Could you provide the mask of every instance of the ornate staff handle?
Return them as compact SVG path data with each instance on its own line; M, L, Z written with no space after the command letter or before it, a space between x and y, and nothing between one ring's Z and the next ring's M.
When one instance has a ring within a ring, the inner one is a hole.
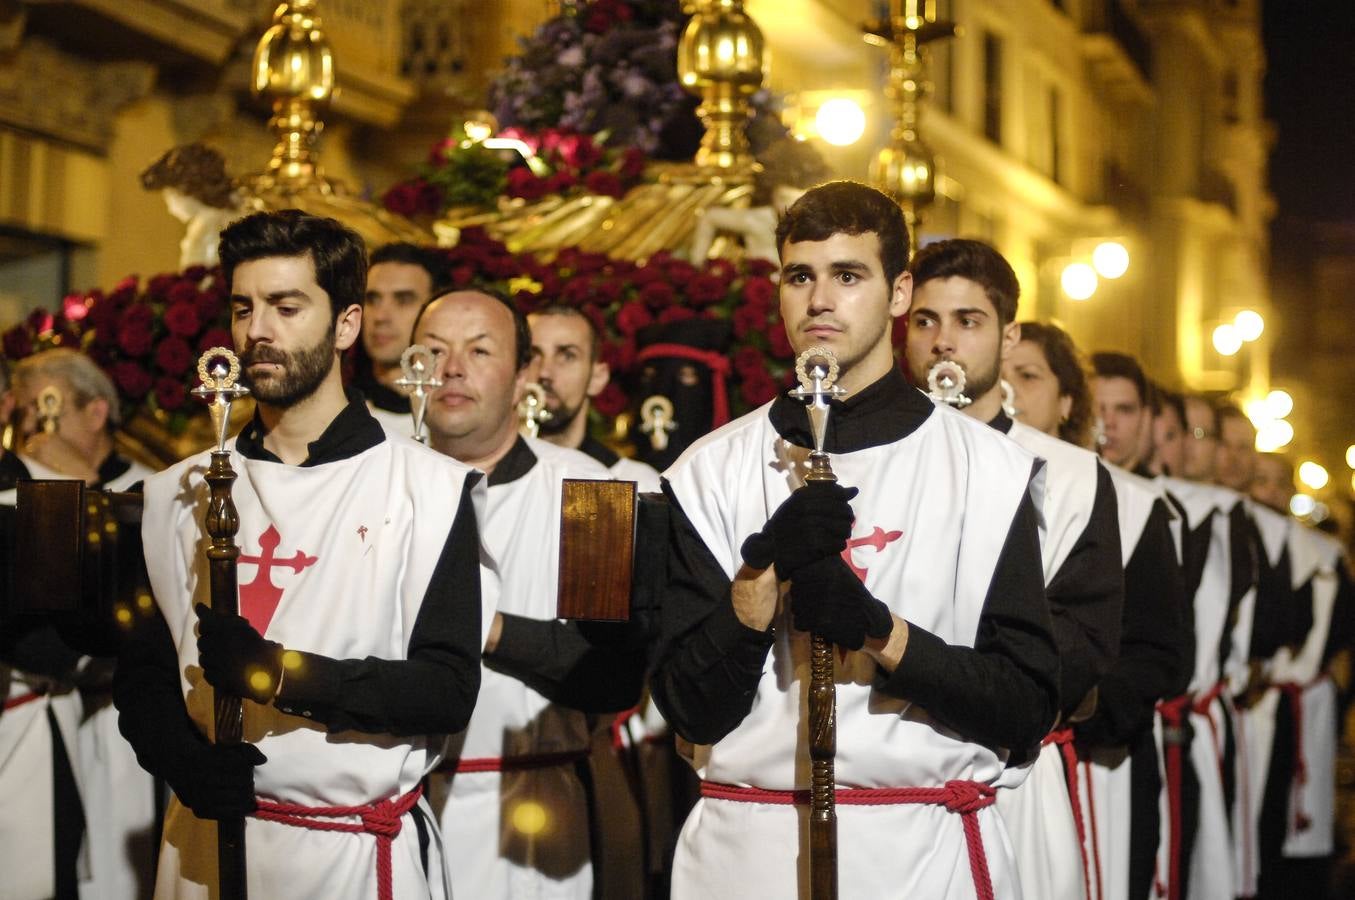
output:
M811 803L809 820L811 897L815 900L834 900L837 896L837 823L835 803L836 704L833 647L821 634L813 633L811 637L808 741L811 769ZM813 347L798 356L796 367L800 387L789 392L790 396L806 401L814 443L806 482L837 482L827 453L823 451L830 399L846 393L836 383L838 367L834 354L826 348Z
M239 526L238 514L232 498L232 487L236 477L230 462L230 452L226 447L230 408L233 401L247 394L248 390L237 382L241 367L235 355L227 348L215 347L206 351L199 360L198 375L203 384L193 390L193 394L208 401L217 439L205 479L209 486L209 501L204 524L210 541L206 551L209 570L211 606L217 612L238 616L237 560L240 552L234 540ZM218 887L221 900L247 900L244 818L218 820ZM243 736L243 711L241 698L215 690L214 694L215 744L240 744Z
M525 387L523 396L517 407L517 412L520 422L519 432L528 437L535 438L539 435L541 424L554 418L553 414L545 405L545 392L543 387L535 382L528 382Z
M413 425L412 437L423 444L427 441L424 431L427 402L430 388L440 387L443 383L436 371L436 359L434 353L423 344L413 344L403 351L400 363L403 376L395 381L395 385L408 390L410 396Z

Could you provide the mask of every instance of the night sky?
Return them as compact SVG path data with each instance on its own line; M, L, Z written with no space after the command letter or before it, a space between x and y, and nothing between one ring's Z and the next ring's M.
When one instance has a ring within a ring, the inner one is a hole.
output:
M1263 30L1268 69L1265 82L1266 114L1279 133L1270 163L1270 185L1278 203L1278 216L1355 223L1355 0L1263 0Z

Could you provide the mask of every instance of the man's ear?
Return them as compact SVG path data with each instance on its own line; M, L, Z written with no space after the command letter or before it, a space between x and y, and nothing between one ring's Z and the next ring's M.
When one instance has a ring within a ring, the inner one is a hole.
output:
M610 367L605 361L597 361L592 364L590 376L586 390L586 397L592 398L598 395L606 386L610 380Z
M335 342L336 349L341 352L345 351L351 347L359 337L362 321L362 306L358 304L352 304L340 312L335 322L334 328Z
M903 271L895 280L892 286L889 308L890 316L896 318L906 314L910 307L913 288L913 278L910 272Z
M1002 346L1002 354L1004 359L1020 343L1021 337L1021 332L1020 323L1016 322L1012 322L1003 327Z
M110 409L109 403L105 398L97 397L88 402L80 411L80 415L85 417L87 423L92 431L101 431L108 425Z

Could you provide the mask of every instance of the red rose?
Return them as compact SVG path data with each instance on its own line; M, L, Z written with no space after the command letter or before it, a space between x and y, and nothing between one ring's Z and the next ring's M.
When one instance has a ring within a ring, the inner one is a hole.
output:
M201 327L201 323L196 306L191 302L173 304L167 307L164 314L164 323L168 331L172 334L184 337L191 337L197 333Z
M217 327L207 330L199 340L197 347L199 354L215 347L233 348L233 337L229 330Z
M509 196L525 199L530 202L540 199L548 191L548 185L545 179L539 178L529 169L522 166L509 171L507 179L507 192Z
M181 380L168 377L163 377L155 381L154 392L155 402L160 409L171 412L181 408L186 403L188 396L187 389Z
M735 338L739 340L745 340L750 333L760 333L766 330L767 324L767 311L753 306L743 305L735 309L731 317L732 330Z
M672 304L676 295L671 285L661 281L654 281L643 286L639 293L640 298L649 308L657 310L664 309Z
M705 273L713 276L726 283L733 281L737 273L735 266L729 260L723 259L713 259L704 261L704 269Z
M769 326L768 337L771 352L774 358L787 359L793 358L795 354L787 336L783 324L779 320Z
M628 147L623 151L618 172L619 176L628 181L638 180L644 173L646 162L646 154L637 147Z
M633 340L628 339L621 342L608 342L603 345L600 352L601 360L607 364L613 373L628 371L634 364L637 351Z
M742 290L742 296L746 304L764 310L769 309L772 301L776 294L776 286L768 279L764 277L751 277L745 280Z
M617 330L628 337L633 335L642 328L652 323L653 317L643 304L637 301L632 301L623 305L616 314L615 323Z
M162 372L170 376L181 376L192 364L194 360L191 348L181 337L168 337L160 342L155 352L155 362Z
M697 275L698 271L694 266L683 260L670 258L660 264L669 282L678 288L683 288ZM651 265L655 261L651 259Z
M760 258L750 258L744 260L743 266L746 272L753 277L770 277L779 267L771 261Z
M469 265L460 265L451 269L450 274L451 282L454 287L463 287L470 283L475 274L474 268Z
M185 269L181 274L183 278L191 282L195 285L199 285L208 273L208 269L204 265L196 264Z
M194 304L200 323L207 324L214 322L220 318L225 308L225 302L224 293L215 287L210 287L198 295Z
M605 334L607 325L605 312L595 304L589 303L584 305L581 311L590 321L598 334Z
M166 298L171 289L179 282L179 277L176 272L157 275L150 279L147 286L147 293L156 298Z
M724 298L726 293L726 283L713 275L701 273L695 276L686 286L685 291L688 299L694 306L703 307L710 305Z
M751 375L759 372L766 373L764 356L757 348L749 346L743 346L733 354L732 361L734 371L742 378L746 379Z
M602 253L581 253L575 259L575 269L577 274L592 274L602 271L608 263L608 257Z
M599 300L605 305L616 301L620 298L624 284L618 278L601 277L594 280L594 291Z
M166 300L168 304L187 303L194 303L198 295L196 284L186 281L180 281L171 287L167 294Z
M23 324L14 326L5 332L3 338L3 347L5 356L11 360L16 360L30 355L33 351L33 347L31 335Z
M661 266L650 263L636 267L630 276L630 281L635 287L640 288L649 283L661 281L667 283L667 278L666 274Z
M549 177L548 182L549 191L553 193L564 193L578 185L578 177L572 173L565 171L560 171Z
M625 194L625 186L616 174L607 170L600 169L590 172L585 179L585 186L588 191L594 194L619 198Z
M492 255L486 258L482 270L490 279L504 280L516 277L521 274L521 267L516 258L508 253Z
M604 151L596 143L590 135L582 134L574 134L563 138L558 145L558 152L563 162L572 169L580 171L594 168L603 159Z
M452 152L460 145L456 139L448 137L438 142L431 149L428 158L428 164L435 166L441 166L446 164Z
M611 381L592 401L593 407L602 415L608 417L614 417L624 411L628 402L627 397L615 381Z
M152 332L153 314L147 305L133 305L124 312L117 326L117 345L122 352L130 356L141 356L148 352L152 343Z
M745 403L752 407L760 406L774 399L777 394L777 386L775 382L764 370L745 376L741 388L741 394Z
M662 311L657 317L657 321L662 324L667 324L691 319L696 317L697 313L688 307L672 306Z
M132 361L123 361L116 364L111 372L113 379L122 393L131 399L138 400L146 394L152 387L152 378L143 367Z
M593 293L589 278L577 277L570 280L565 286L560 295L561 301L569 306L580 307L592 299Z
M139 281L138 276L130 275L121 280L109 294L108 299L116 305L124 305L131 302L135 297Z

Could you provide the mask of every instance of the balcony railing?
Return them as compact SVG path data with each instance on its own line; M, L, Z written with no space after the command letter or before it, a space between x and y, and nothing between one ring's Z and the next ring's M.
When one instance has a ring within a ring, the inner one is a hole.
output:
M1099 3L1090 4L1086 11L1085 29L1089 32L1107 34L1118 43L1145 81L1151 82L1152 62L1152 48L1147 38L1137 24L1125 10L1122 0L1103 0Z

